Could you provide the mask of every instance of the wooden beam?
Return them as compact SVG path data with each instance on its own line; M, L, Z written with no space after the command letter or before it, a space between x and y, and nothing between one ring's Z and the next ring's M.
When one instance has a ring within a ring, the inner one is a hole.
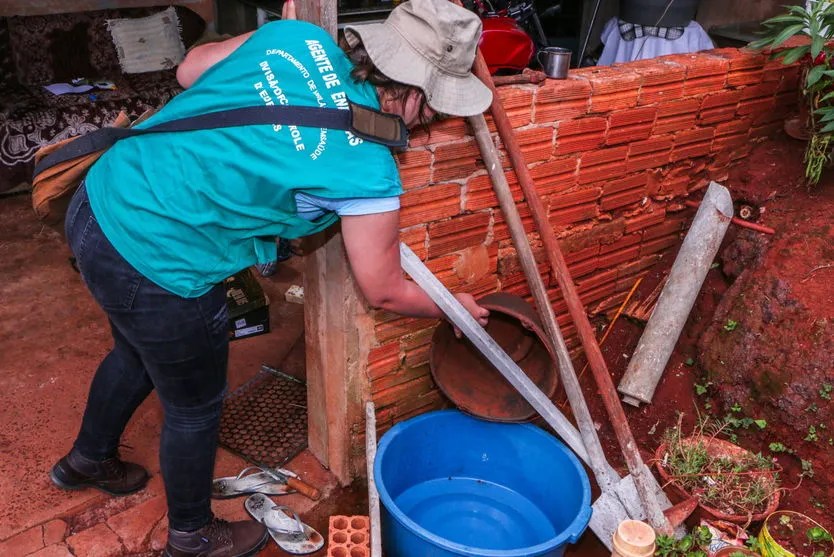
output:
M353 438L352 432L361 430L363 401L369 388L364 373L364 362L367 357L367 338L360 324L364 308L348 264L342 238L337 226L309 240L305 268L305 313L306 367L308 390L308 415L309 449L344 484L350 483L356 471L351 458ZM337 0L296 0L297 18L322 26L335 39L337 35Z
M337 37L337 9L338 5L335 0L296 0L297 16L299 20L307 21L315 24L323 28L329 32L335 40Z

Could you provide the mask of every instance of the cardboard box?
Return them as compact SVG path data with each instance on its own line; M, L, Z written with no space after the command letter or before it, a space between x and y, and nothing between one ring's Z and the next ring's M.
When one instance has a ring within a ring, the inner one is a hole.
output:
M265 334L270 331L269 312L269 305L265 305L236 318L231 320L230 340L236 340Z
M269 333L269 301L262 288L250 269L246 269L224 280L230 317L230 339L234 340Z

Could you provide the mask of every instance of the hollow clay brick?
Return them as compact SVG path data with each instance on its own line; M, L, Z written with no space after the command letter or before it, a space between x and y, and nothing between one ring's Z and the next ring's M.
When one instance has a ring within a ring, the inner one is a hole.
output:
M391 342L375 348L369 352L368 359L368 371L372 380L392 372L400 366L400 342Z
M628 143L647 139L652 135L653 129L653 122L646 122L646 123L617 127L613 127L609 130L605 145L615 145Z
M414 351L405 355L405 364L394 371L382 377L372 380L371 387L372 392L377 393L387 392L398 386L410 383L430 374L429 368L422 368L421 365L427 363L427 359L422 362L414 364L409 363L409 356L413 360L415 355Z
M619 179L610 181L603 184L602 187L603 195L607 195L626 190L648 185L648 175L645 173L638 173Z
M406 191L401 197L400 226L404 228L428 222L436 221L460 214L461 185L452 183L450 184L439 184Z
M419 259L424 259L427 254L426 246L427 234L427 225L419 225L400 232L400 240L411 248Z
M428 131L422 129L418 129L411 133L409 140L409 148L424 146L431 144L437 144L464 139L468 130L466 122L463 118L450 118L444 120L438 121L431 124Z
M603 211L609 211L636 203L642 201L646 196L646 188L645 186L602 197L600 208Z
M750 118L741 118L733 121L716 126L714 136L719 137L742 133L746 133L749 131L752 122Z
M578 292L581 294L598 288L606 284L615 282L617 278L617 269L611 269L594 275L578 282L576 287Z
M609 145L638 141L648 139L651 135L657 113L657 107L640 107L621 111L613 112L609 117L609 129L606 143Z
M577 175L578 159L575 155L557 159L535 166L530 169L530 174L536 186L536 189L539 195L545 196L570 189L577 184Z
M370 544L369 521L368 517L362 516L331 516L328 534L328 544L327 557L370 557Z
M487 174L482 174L471 178L467 181L464 196L464 207L466 211L477 211L498 206L498 202L494 192L490 178ZM520 202L523 198L523 194L514 171L505 173L515 202Z
M401 180L404 190L421 187L429 184L431 177L432 153L424 149L418 149L400 152L397 157Z
M489 229L490 215L486 213L474 213L476 214L461 216L429 225L429 241L428 256L431 258L450 253L483 243L486 239Z
M664 209L655 207L652 211L627 219L626 220L625 230L626 234L643 230L643 229L663 222L666 214Z
M640 255L642 256L650 254L658 253L674 246L680 241L680 234L660 238L643 243L640 247Z
M630 234L622 237L611 243L606 245L604 244L600 246L600 255L606 255L606 254L639 244L642 240L642 235L638 233L639 234Z
M602 193L602 189L595 187L578 190L574 192L556 195L551 198L550 206L552 210L559 210L573 206L587 203L598 200Z
M598 205L595 203L572 207L567 209L552 212L549 219L552 226L557 227L562 227L579 222L596 218L598 215Z
M398 403L408 397L417 396L429 392L432 388L433 383L431 377L426 374L412 381L385 390L373 392L373 401L378 408L382 408L394 404Z

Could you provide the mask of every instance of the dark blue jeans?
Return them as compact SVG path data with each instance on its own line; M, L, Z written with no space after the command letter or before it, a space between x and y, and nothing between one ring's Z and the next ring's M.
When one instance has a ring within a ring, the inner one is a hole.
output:
M125 426L138 407L155 388L165 412L160 447L160 462L167 495L170 527L188 532L201 528L211 520L210 500L212 479L223 396L225 392L228 351L228 315L224 289L221 284L199 298L182 298L154 284L125 261L104 235L93 213L83 185L75 195L68 210L66 224L67 239L87 287L108 316L115 346L101 363L93 379L80 432L73 446L85 457L100 461L115 455Z

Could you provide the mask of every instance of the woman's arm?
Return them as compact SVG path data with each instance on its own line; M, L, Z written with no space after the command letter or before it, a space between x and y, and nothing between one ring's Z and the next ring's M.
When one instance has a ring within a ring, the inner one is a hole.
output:
M183 88L188 88L209 68L229 55L247 40L255 32L254 31L223 41L201 45L192 49L178 67L176 75L178 81Z
M365 298L372 306L412 317L440 318L444 315L425 292L416 284L405 279L401 266L399 248L399 211L388 212L358 216L343 216L342 221L342 231L349 262L354 276ZM481 325L486 325L489 312L477 304L470 294L456 294L456 297Z

